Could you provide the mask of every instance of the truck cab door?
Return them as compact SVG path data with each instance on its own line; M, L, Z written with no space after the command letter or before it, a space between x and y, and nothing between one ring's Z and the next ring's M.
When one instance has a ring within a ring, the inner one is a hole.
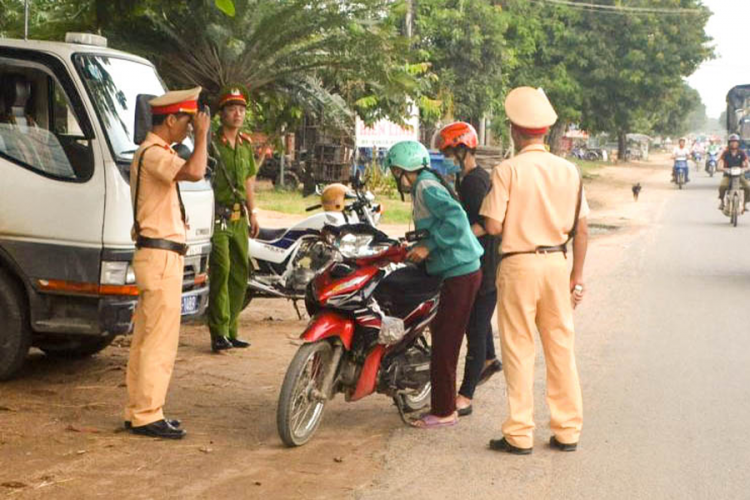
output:
M82 101L65 65L56 57L29 50L2 48L0 52L0 254L20 270L27 285L39 291L58 286L73 286L99 283L105 192L101 150Z

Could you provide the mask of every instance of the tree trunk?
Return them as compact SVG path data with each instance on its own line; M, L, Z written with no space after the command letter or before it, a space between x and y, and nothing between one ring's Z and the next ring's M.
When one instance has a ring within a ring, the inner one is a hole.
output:
M548 142L550 147L550 151L554 154L559 155L563 152L562 149L562 139L567 129L568 124L562 121L558 121L551 129L548 138Z
M618 135L618 162L625 161L626 154L627 148L627 133L619 130Z

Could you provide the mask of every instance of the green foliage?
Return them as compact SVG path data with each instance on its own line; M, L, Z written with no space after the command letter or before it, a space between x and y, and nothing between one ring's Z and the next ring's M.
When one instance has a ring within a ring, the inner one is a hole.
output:
M623 137L626 132L647 132L660 122L658 116L682 107L685 103L674 97L675 93L684 92L683 78L694 72L701 63L713 55L705 29L710 13L699 0L651 0L647 5L654 7L676 7L702 9L703 13L678 16L655 15L605 16L587 12L582 15L582 20L588 28L583 37L581 54L590 64L580 74L579 79L585 90L582 109L582 126L591 131L608 131ZM644 6L644 2L633 2Z
M215 4L218 9L228 16L234 17L236 12L233 0L215 0Z
M424 121L433 123L443 115L453 118L475 121L486 115L499 110L506 83L502 69L506 59L504 32L508 24L499 7L486 0L418 0L416 13L414 47L420 59L428 61L434 77L424 82L426 86L424 95L429 96L420 102Z
M383 117L401 123L413 104L419 107L423 125L428 127L447 117L475 122L483 116L494 116L493 129L502 136L508 130L501 106L508 89L525 84L544 88L561 118L553 133L559 135L568 123L576 122L591 132L608 132L621 137L628 132L676 134L697 125L703 118L698 96L683 80L713 53L704 29L710 13L699 0L628 0L627 6L697 9L699 14L607 13L557 4L519 0L414 0L414 37L409 40L403 35L407 0L187 0L179 2L160 0L33 0L31 12L31 34L34 38L61 40L66 31L94 31L110 38L110 45L143 55L155 62L168 84L183 87L200 84L215 96L223 84L241 82L251 88L253 102L248 118L250 126L276 139L282 130L292 130L305 115L337 129L352 131L355 114L369 124ZM0 0L0 36L20 37L23 33L23 0ZM621 0L596 0L601 5L622 5Z
M393 199L400 198L395 179L388 169L383 169L377 162L373 162L366 166L364 177L365 177L367 186L373 193Z

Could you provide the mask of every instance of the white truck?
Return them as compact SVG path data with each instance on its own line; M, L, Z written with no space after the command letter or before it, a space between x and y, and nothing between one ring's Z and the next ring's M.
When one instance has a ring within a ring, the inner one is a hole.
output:
M91 355L108 346L116 335L129 333L138 293L131 263L135 248L130 236L133 220L129 181L129 165L137 146L133 140L137 95L144 94L160 95L167 90L150 61L126 53L106 48L106 39L92 35L67 34L66 43L0 39L0 381L18 373L32 345L52 356L79 357ZM207 267L213 224L213 193L208 181L180 184L190 224L184 274L182 307L183 317L202 315L208 303Z

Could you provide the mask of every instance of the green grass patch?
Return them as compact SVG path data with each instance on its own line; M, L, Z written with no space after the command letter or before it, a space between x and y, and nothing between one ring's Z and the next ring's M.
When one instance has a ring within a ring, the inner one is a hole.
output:
M605 166L606 166L606 163L602 162L582 160L574 159L573 161L581 170L583 178L589 180L594 179L598 177L596 171Z
M320 203L318 196L312 195L305 198L298 192L292 192L257 186L256 191L256 200L260 208L288 214L304 215L306 208ZM403 202L398 198L376 195L376 203L381 203L386 211L380 221L385 224L406 224L410 222L412 214L410 201Z

